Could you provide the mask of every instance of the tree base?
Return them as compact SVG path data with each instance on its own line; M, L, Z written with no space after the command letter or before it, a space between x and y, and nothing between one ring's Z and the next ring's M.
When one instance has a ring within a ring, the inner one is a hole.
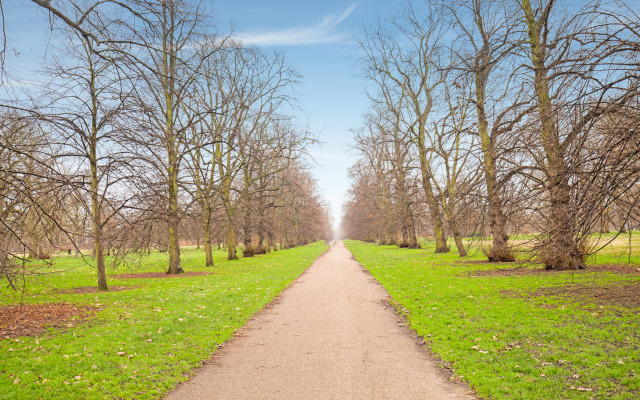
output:
M449 253L450 251L449 247L445 246L443 247L437 247L435 251L436 254L445 253Z
M507 247L507 249L499 250L495 249L495 247L491 246L484 246L480 249L487 258L489 262L511 262L515 261L515 257Z
M546 270L581 270L587 268L584 262L581 257L569 256L564 257L545 258L543 261Z
M183 267L179 267L178 269L174 271L169 270L165 273L168 275L174 275L183 274L185 271L181 268Z
M267 249L264 245L262 246L258 246L255 248L253 250L254 255L260 255L265 254L267 253Z
M515 261L515 258L511 252L507 250L508 251L497 252L499 251L492 251L488 254L486 254L487 257L489 262L511 262Z

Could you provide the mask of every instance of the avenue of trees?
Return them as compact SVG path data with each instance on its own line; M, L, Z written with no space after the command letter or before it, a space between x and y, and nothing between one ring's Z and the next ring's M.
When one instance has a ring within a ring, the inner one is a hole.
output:
M206 1L172 0L85 1L81 0L33 1L51 20L50 49L39 73L40 81L21 90L6 82L19 82L23 77L8 75L2 51L3 98L0 109L0 274L13 287L26 259L49 259L54 252L69 249L97 266L99 290L107 290L105 255L116 264L130 253L140 254L155 249L168 253L167 274L181 274L180 245L185 243L204 247L203 265L213 266L212 248L226 247L229 259L236 259L239 245L245 257L316 241L330 236L328 209L318 196L315 184L305 166L305 150L317 139L295 120L295 88L301 79L281 54L243 45L232 36L216 34Z
M490 261L512 261L515 255L508 234L536 234L530 246L532 256L542 261L548 269L584 269L586 256L597 250L589 239L592 232L625 231L640 226L640 12L639 3L611 0L576 2L557 0L431 0L408 2L397 16L379 19L375 25L365 27L359 37L363 73L371 82L369 93L371 105L361 127L354 132L354 146L360 158L351 169L350 199L344 208L342 229L346 237L416 248L418 236L433 236L437 252L448 252L452 242L461 257L467 254L469 242L462 237L492 237L492 244L483 249Z

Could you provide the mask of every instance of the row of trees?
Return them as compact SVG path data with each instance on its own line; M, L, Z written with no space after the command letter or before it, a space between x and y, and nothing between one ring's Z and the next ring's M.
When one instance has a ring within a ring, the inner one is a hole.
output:
M527 231L539 232L532 252L550 269L584 269L585 256L596 249L589 247L589 234L598 229L607 230L612 223L619 232L640 221L640 195L639 68L640 44L638 10L622 1L567 2L559 0L489 0L451 1L431 0L407 4L403 12L364 30L360 40L363 70L375 89L370 92L371 109L355 136L355 147L362 156L352 169L351 199L346 206L342 225L348 236L417 247L416 235L428 232L435 237L436 252L448 252L447 237L451 236L461 257L467 253L462 236L491 234L493 244L486 252L490 261L514 260L508 234Z
M51 14L53 25L51 57L47 58L42 68L43 81L16 94L7 88L0 119L0 265L8 280L25 253L44 259L55 248L65 244L79 249L87 245L92 246L98 273L98 288L106 291L105 252L115 255L154 248L169 252L168 274L181 274L180 243L186 229L197 243L203 242L207 266L213 266L212 247L224 242L229 259L236 259L237 244L242 237L244 256L301 244L329 236L329 214L317 195L315 184L304 166L304 150L316 140L293 119L294 90L300 78L279 53L268 53L214 32L210 14L201 2L184 0L84 2L78 1L34 2Z

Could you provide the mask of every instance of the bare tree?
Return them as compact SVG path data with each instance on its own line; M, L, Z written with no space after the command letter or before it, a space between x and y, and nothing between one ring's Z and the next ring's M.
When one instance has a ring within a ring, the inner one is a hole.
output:
M577 172L568 156L572 149L579 148L585 137L589 136L599 120L618 111L637 95L637 71L633 62L628 62L636 57L629 48L620 47L612 40L618 27L600 16L598 3L588 3L577 8L551 0L539 1L535 4L528 0L523 0L520 6L522 21L528 35L526 55L538 112L539 142L544 152L544 160L537 165L544 174L544 189L549 202L548 223L542 247L542 257L548 269L576 269L585 267L580 225L576 211L579 207L572 195L572 178Z
M235 43L229 43L207 65L207 72L199 100L216 111L210 113L203 120L203 132L207 133L211 146L209 150L213 164L208 174L208 185L212 188L217 178L217 192L227 216L227 247L229 259L237 259L236 247L237 243L235 221L242 196L248 196L252 190L250 186L260 175L253 176L256 157L254 153L264 145L273 146L267 139L278 119L277 112L291 100L291 87L296 84L298 76L286 63L282 54L266 54L255 48L245 47ZM288 147L292 143L285 143L281 141L276 147L280 153L279 157L288 157L287 153L295 150ZM236 188L237 178L246 184ZM217 176L213 172L217 169Z
M59 235L70 236L62 223L65 197L69 192L67 185L71 182L58 172L46 135L29 115L13 110L4 110L0 116L0 268L0 272L7 280L10 287L17 290L19 286L16 278L27 271L18 269L30 254L36 259L45 260L51 258L51 251Z
M63 35L62 57L51 60L46 72L53 78L41 92L48 102L34 111L39 120L51 129L51 145L61 147L59 157L62 163L76 165L75 176L87 176L87 187L81 187L89 193L87 208L90 216L99 290L108 290L104 256L104 229L109 220L121 212L128 202L122 198L117 206L114 198L123 196L127 178L125 166L130 158L117 143L119 119L127 110L126 80L122 76L116 65L121 60L108 50L96 51L92 48L94 41L73 31ZM85 196L77 196L81 201ZM75 228L82 230L82 225Z
M506 228L507 220L504 208L505 185L513 172L498 170L505 149L504 136L512 131L526 113L518 111L522 102L518 97L509 94L520 92L516 86L517 80L510 79L507 70L522 36L516 23L513 8L508 6L501 0L471 0L473 1L442 2L442 6L453 23L454 30L459 33L459 39L452 44L452 52L457 56L451 68L470 74L474 83L474 96L472 100L476 110L477 128L476 133L480 141L488 203L488 217L493 243L488 255L489 261L513 261L514 257L509 249Z
M438 58L440 54L440 42L447 29L439 11L428 3L425 10L419 10L410 2L401 16L385 23L379 20L377 26L372 30L366 29L360 43L366 55L362 60L366 75L376 83L384 99L402 97L406 98L404 104L406 111L403 115L404 129L418 153L423 186L430 212L436 240L436 253L449 252L439 204L435 196L432 181L433 173L427 148L427 132L429 121L435 102L435 92L442 83L440 76L437 72Z
M193 125L214 109L204 110L200 108L198 113L190 113L189 104L192 100L192 92L205 69L204 62L220 48L214 45L201 53L201 43L214 40L208 32L208 17L201 8L201 4L194 4L179 0L169 0L156 2L139 2L137 6L140 14L144 15L146 24L130 32L139 52L130 66L135 70L139 85L134 86L141 115L139 119L137 132L130 132L130 142L134 144L139 157L145 160L153 170L160 174L160 182L151 180L150 185L160 184L164 189L168 235L169 266L167 273L178 274L183 272L180 260L180 237L179 233L180 213L179 195L180 185L180 172L184 157L189 151L191 144L188 138Z
M433 184L438 194L447 222L450 232L454 239L459 255L464 258L467 253L458 224L457 205L463 194L459 192L463 178L467 180L466 188L472 188L475 180L474 168L469 168L473 159L472 155L476 148L476 143L473 136L467 134L472 127L471 116L472 104L470 100L471 94L471 86L466 78L457 76L448 77L449 73L445 72L443 91L442 101L446 106L441 119L434 122L432 131L428 137L430 141L429 148L440 164L439 173L432 176ZM463 174L469 175L465 178Z

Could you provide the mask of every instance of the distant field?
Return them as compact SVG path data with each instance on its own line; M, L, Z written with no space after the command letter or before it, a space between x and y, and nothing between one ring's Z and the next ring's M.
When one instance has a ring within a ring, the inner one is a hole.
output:
M640 231L635 231L630 234L629 233L619 234L614 233L596 234L590 235L590 246L596 253L588 258L587 263L592 265L606 263L627 263L640 265ZM534 244L535 235L530 234L526 235L514 235L510 237L509 243L514 249L514 251L519 259L526 259L529 255L527 251ZM482 256L481 246L489 246L492 242L491 238L467 238L463 240L469 247L470 256ZM433 241L427 238L423 238L419 241L423 246L428 247L433 245ZM455 252L455 245L450 238L449 243L450 248Z
M261 309L307 268L328 247L321 242L310 245L246 259L226 261L226 252L216 250L213 268L204 268L204 251L195 249L182 251L182 265L190 276L168 277L163 273L168 261L168 255L157 253L139 259L140 265L130 262L126 268L108 269L111 292L95 293L96 281L95 271L80 259L63 257L55 258L52 266L38 269L40 276L27 282L28 291L24 294L3 288L0 294L0 399L51 399L160 398L178 383L187 379L194 369L211 356L219 344L224 342L255 313ZM33 320L41 318L43 314L51 316L52 324L39 334ZM23 297L25 307L17 308ZM126 273L129 277L116 277Z
M632 265L626 265L627 255L623 254L626 235L616 240L601 253L589 261L590 268L584 271L549 272L536 265L520 266L516 263L488 264L480 251L472 251L470 257L460 259L454 252L443 255L433 255L433 246L425 242L426 249L414 250L349 241L344 242L355 256L389 292L399 312L405 314L412 328L424 339L431 351L454 371L455 379L469 383L484 399L640 399L640 257L640 235L637 231L632 238Z

